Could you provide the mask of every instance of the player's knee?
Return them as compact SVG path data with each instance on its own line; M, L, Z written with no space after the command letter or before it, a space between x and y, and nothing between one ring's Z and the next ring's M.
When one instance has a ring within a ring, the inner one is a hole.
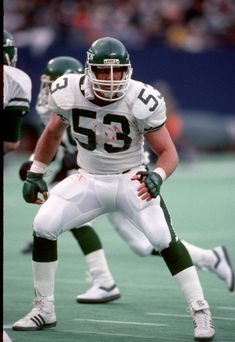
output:
M152 245L144 246L140 244L130 244L129 246L133 251L134 252L138 255L142 257L144 257L150 255L152 251L153 247Z
M182 242L178 240L171 243L168 248L165 249L161 251L161 254L169 269L172 275L174 275L180 272L189 267L193 266L192 260L186 248L182 243Z
M35 224L34 225L33 229L34 231L36 236L42 238L52 240L54 241L57 240L58 236L57 232L52 231L50 230L45 230L47 229L43 228L48 226L43 226L42 228L42 226Z
M57 241L55 240L50 240L36 236L36 234L34 231L33 250L32 257L33 261L40 262L52 262L57 260Z
M158 226L157 233L153 234L149 234L149 236L148 237L152 247L150 253L154 249L160 252L168 248L172 242L172 235L171 235L169 230L165 229L165 226ZM177 239L176 235L173 239Z
M37 214L35 218L34 217L33 227L33 231L34 231L36 236L38 237L47 239L52 240L57 240L59 235L59 233L56 225L51 221L49 217L38 214Z

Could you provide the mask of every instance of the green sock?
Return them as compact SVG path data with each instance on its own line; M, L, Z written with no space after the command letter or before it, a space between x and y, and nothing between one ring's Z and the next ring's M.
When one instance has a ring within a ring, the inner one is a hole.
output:
M79 228L73 228L71 231L73 235L77 241L84 255L86 255L95 251L99 250L103 248L99 237L93 228L87 225L88 226L83 226Z

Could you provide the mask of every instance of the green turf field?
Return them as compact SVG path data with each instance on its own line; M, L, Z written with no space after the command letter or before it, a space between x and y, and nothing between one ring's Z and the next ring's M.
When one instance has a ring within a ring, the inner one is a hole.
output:
M4 328L12 340L18 342L67 342L71 341L84 342L104 342L193 341L193 324L187 312L183 296L174 282L160 257L140 257L134 254L109 225L104 216L96 221L95 227L102 240L112 272L122 294L121 299L112 303L95 305L77 304L75 300L76 295L87 289L89 284L86 280L86 265L81 252L72 236L69 232L62 235L59 240L59 264L56 277L55 296L56 300L57 326L48 330L33 332L19 332L11 330L11 325L31 310L33 297L31 263L31 257L20 253L21 249L32 236L32 221L38 206L25 203L21 194L22 184L18 176L18 170L21 163L27 156L12 154L5 159L4 178ZM225 156L201 157L191 165L180 165L175 173L163 186L162 192L171 214L175 228L179 236L194 244L207 248L223 244L227 246L232 261L235 266L235 155ZM216 327L216 336L214 340L220 342L235 341L235 293L230 294L223 283L215 274L198 271L204 289L205 295L210 304Z

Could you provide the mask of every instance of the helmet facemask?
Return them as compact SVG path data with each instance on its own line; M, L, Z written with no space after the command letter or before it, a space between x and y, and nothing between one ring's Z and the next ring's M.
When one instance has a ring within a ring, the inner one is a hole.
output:
M41 117L43 123L46 125L49 120L50 116L50 115L48 112L48 97L50 92L50 88L53 81L54 80L51 80L49 76L45 74L43 74L42 76L41 74L41 79L40 90L37 98L36 105L36 109L38 113Z
M3 50L3 59L4 65L8 65L14 67L16 66L17 58L17 49L15 46L15 42L13 36L8 32L4 30Z
M42 91L48 94L49 94L51 86L51 84L52 84L54 80L49 76L45 74L43 74L42 73L41 78L40 93Z
M100 99L112 102L120 99L124 97L129 86L129 82L131 78L132 70L130 63L128 64L113 64L109 63L101 64L94 64L89 63L86 70L92 86L92 89L96 97ZM110 69L110 79L106 80L97 79L96 74L96 68L100 69L104 68L105 69ZM115 68L121 68L122 72L122 76L121 80L114 80L114 72Z
M37 104L42 107L47 106L48 102L48 98L50 91L51 86L55 79L52 79L49 75L43 74L41 76L41 81L39 95L37 100Z
M91 84L92 91L97 98L107 101L116 101L124 97L127 91L132 74L132 70L128 52L124 45L117 39L110 37L105 37L97 40L92 44L87 53L86 73ZM97 70L102 69L106 69L106 73L105 77L98 75L97 79ZM122 71L122 77L118 80L115 74L115 69L117 68Z

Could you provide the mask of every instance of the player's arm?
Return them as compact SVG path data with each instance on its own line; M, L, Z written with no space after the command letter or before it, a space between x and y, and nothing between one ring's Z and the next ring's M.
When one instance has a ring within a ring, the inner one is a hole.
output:
M23 188L23 196L26 202L30 203L41 204L48 198L48 190L47 185L43 178L43 176L46 170L47 166L51 161L56 153L62 139L62 137L68 125L62 121L56 113L53 113L48 123L38 141L35 150L34 158L33 163L30 169L27 173L27 177L24 183ZM38 195L42 193L43 199L41 199Z
M178 154L176 150L175 146L167 129L165 126L163 126L157 130L150 132L145 134L145 139L148 144L153 151L158 157L158 159L156 163L155 168L160 168L164 170L165 174L165 178L169 177L174 171L175 170L177 166L179 161Z
M145 139L148 144L158 157L155 167L153 171L141 172L137 173L137 175L133 176L131 180L139 180L141 184L140 185L137 190L138 196L144 200L149 201L153 198L156 198L160 193L160 188L163 181L173 173L177 166L179 161L178 155L174 144L166 127L163 126L157 130L149 132L145 134Z
M68 126L65 122L61 120L59 116L55 113L53 113L48 123L40 137L37 143L34 154L34 161L38 161L47 165L51 162L58 149L62 139L64 133Z
M16 110L4 109L4 122L3 131L4 151L4 155L11 151L15 150L19 145L20 143L21 132L22 116L22 111L18 110Z

